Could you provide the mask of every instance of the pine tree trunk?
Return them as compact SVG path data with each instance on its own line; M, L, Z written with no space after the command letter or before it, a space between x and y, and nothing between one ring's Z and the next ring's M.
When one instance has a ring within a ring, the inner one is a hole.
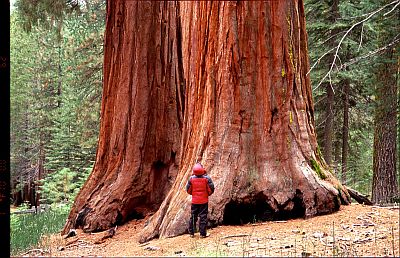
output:
M397 121L398 101L397 103L399 66L398 47L389 47L377 61L378 65L377 69L376 84L376 100L374 139L373 168L372 201L378 204L384 204L396 201L399 197L399 191L397 177L396 144L397 146ZM383 44L390 41L398 35L398 29L400 25L400 19L389 20L382 17L379 24L379 36L378 40ZM400 18L400 13L399 9L395 9L391 15L394 17ZM381 4L389 3L389 0L383 0Z
M303 1L222 1L152 2L115 0L107 2L107 20L105 44L104 81L100 136L95 167L76 200L63 231L65 234L71 227L80 227L87 231L101 230L126 221L130 216L150 206L157 210L143 230L140 241L146 241L155 237L172 237L186 232L190 208L190 198L184 188L195 162L202 162L215 184L216 190L209 203L209 220L212 225L235 223L241 220L258 219L274 219L317 215L337 211L341 203L348 203L348 194L330 173L318 152L314 127L314 111L308 69L307 45Z
M347 169L348 151L349 125L349 89L350 85L348 80L344 80L343 83L343 116L342 137L342 168L341 179L343 184L346 184L347 178Z
M396 160L397 128L397 88L396 75L398 71L398 65L396 59L395 51L390 48L385 54L385 58L379 69L377 87L377 104L375 118L374 143L373 168L372 202L379 204L384 204L394 202L394 198L399 198L399 192L397 178Z
M335 103L333 85L329 82L324 83L326 90L325 115L325 122L323 138L323 155L325 160L328 165L332 165L332 158L334 137L334 133ZM332 3L329 15L329 20L334 24L340 16L339 9L339 0L333 0ZM339 28L333 28L330 33L331 38L329 41L329 45L332 47L336 47L337 43L335 39L336 34L339 32ZM334 59L333 53L328 55L329 64L328 66L329 68Z
M334 94L332 86L328 83L325 83L326 90L327 94L325 108L325 124L324 129L323 144L324 142L323 149L323 155L325 160L328 165L332 165L332 158L334 127Z
M342 146L342 142L339 141L340 137L338 136L336 136L337 141L336 139L334 146L335 146L334 157L334 164L333 168L334 170L334 174L337 178L339 175L339 168L341 167L340 165L342 161L341 158Z

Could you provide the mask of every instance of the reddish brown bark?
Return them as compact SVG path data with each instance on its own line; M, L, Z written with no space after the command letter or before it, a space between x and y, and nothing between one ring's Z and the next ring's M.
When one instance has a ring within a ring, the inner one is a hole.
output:
M159 209L142 233L141 242L157 236L168 237L184 233L186 229L190 200L183 187L191 172L191 167L196 160L203 163L214 181L216 190L210 200L209 219L213 225L230 221L241 208L254 210L254 215L265 218L266 214L309 216L331 212L338 209L340 193L330 184L320 179L312 169L312 160L317 160L312 101L310 82L306 74L308 66L303 6L302 1L276 1L258 2L245 1L241 2L207 2L187 3L182 9L182 27L188 31L183 31L183 53L185 76L188 80L187 89L187 110L184 122L181 168L174 186ZM334 181L329 172L325 172L327 177ZM342 201L347 202L347 196L342 196ZM339 184L335 182L335 187L340 188Z
M106 33L105 72L100 139L95 168L76 200L64 230L79 226L89 231L103 229L126 220L131 212L152 204L157 207L163 201L144 229L140 241L145 241L157 236L168 237L184 233L187 229L187 221L190 210L190 197L183 189L196 161L202 162L215 183L216 189L209 202L209 217L211 224L235 223L232 207L249 207L259 219L271 219L282 216L310 216L337 211L341 202L348 203L348 198L341 186L323 166L317 148L314 126L312 95L309 78L305 75L309 68L308 62L303 1L286 1L245 1L235 2L215 1L161 2L109 1ZM153 176L152 165L159 160L165 165L163 172ZM171 179L163 186L162 175L171 174ZM152 78L165 78L165 84L157 84ZM152 201L158 189L163 189L157 201ZM164 25L167 30L166 34L160 33Z
M139 1L108 1L105 44L103 95L101 114L101 126L95 166L89 178L76 198L63 232L67 232L70 228L81 227L87 231L101 230L126 221L130 217L158 207L175 178L178 168L179 147L181 135L183 98L181 90L183 81L177 61L180 55L178 51L179 37L176 33L176 4L168 4L156 1L145 2Z

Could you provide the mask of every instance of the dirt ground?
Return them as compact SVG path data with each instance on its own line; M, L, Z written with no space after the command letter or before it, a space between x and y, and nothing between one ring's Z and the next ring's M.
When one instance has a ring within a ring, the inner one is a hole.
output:
M239 226L221 226L208 230L210 237L201 240L197 232L195 238L190 238L187 234L172 238L162 239L154 239L144 244L138 244L137 238L145 220L134 220L117 228L116 233L112 238L101 240L105 233L86 234L79 230L77 236L64 239L57 234L43 240L42 246L22 256L61 256L65 257L114 256L213 256L242 256L246 257L267 256L282 257L295 256L352 256L389 256L400 257L399 237L399 207L386 208L353 204L348 206L342 206L337 213L306 219L297 219L286 221L275 221Z

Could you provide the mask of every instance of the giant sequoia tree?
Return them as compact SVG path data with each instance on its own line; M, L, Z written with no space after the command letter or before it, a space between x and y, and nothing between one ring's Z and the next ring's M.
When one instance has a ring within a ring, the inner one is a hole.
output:
M76 198L63 233L74 227L80 227L87 231L102 230L148 212L155 212L143 230L140 241L145 241L154 237L174 236L185 232L190 209L190 197L185 193L184 186L196 161L202 163L215 183L216 191L210 199L210 224L236 223L257 219L271 219L283 217L310 216L332 212L338 209L341 203L348 203L348 195L328 170L318 151L314 127L312 94L307 72L309 68L303 4L302 0L210 2L130 1L108 1L105 39L104 80L100 133L95 166L88 180Z

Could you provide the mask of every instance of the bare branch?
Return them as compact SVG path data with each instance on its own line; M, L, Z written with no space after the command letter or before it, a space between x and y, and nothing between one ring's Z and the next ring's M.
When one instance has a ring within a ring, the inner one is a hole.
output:
M322 97L314 103L314 106L316 106L322 101L326 99L326 97L324 94L323 97Z
M394 6L390 11L385 14L387 14L391 12L400 4L400 0L396 0L381 7L370 13L366 15L365 18L353 24L344 34L341 38L338 44L334 49L336 49L333 60L330 66L329 70L318 84L313 90L315 90L324 82L326 78L329 78L331 88L334 93L334 90L331 83L331 75L332 71L336 64L336 60L339 58L340 59L338 55L339 51L344 40L351 31L357 26L367 21L375 15L391 5L395 5ZM323 55L325 55L333 50L329 50L328 52ZM310 68L309 73L311 70Z
M345 31L341 31L336 33L332 35L331 35L322 42L317 45L317 47L324 45L326 43L333 38L334 38L340 34L343 34L344 32Z
M388 44L384 46L369 52L368 54L351 59L343 64L339 67L339 71L344 69L351 65L352 65L362 60L370 57L375 55L392 46L399 42L400 42L400 34L398 34L391 43Z
M334 111L332 112L330 113L332 114L328 114L330 115L325 118L325 119L316 126L316 128L318 128L324 124L325 124L326 120L327 122L328 117L330 116L333 115L331 116L336 117L338 113L338 111Z
M392 12L396 9L396 7L400 5L400 1L397 1L397 2L393 8L389 11L384 14L383 16L386 16Z
M335 50L336 47L335 47L331 49L326 52L319 58L318 58L316 62L314 62L314 63L310 69L307 73L306 75L308 75L315 66L320 62L322 58L334 50Z
M364 24L363 22L361 32L359 45L357 51L357 52L360 51L363 39L364 25Z

